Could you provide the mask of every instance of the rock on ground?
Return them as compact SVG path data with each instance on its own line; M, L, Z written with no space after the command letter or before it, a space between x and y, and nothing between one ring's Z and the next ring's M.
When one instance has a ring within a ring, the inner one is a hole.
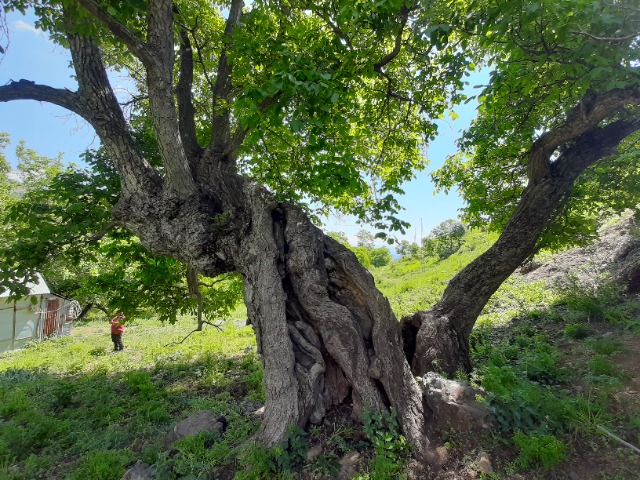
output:
M476 396L485 394L482 390L474 388L465 382L450 380L434 372L429 372L423 376L420 386L423 392L423 398L433 413L435 420L441 428L450 427L460 431L477 430L488 430L491 426L491 412L476 401Z
M167 435L164 442L165 448L170 449L173 444L178 440L190 436L196 435L203 432L213 432L221 434L225 432L227 422L224 417L217 416L209 410L203 410L195 413L175 425Z
M154 473L154 469L148 465L142 463L138 463L124 473L122 480L153 480L155 477Z

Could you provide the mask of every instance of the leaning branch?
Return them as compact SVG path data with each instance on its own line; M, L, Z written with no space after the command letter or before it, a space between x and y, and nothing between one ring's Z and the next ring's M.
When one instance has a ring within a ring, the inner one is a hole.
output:
M202 331L202 324L200 324L197 328L188 333L181 341L177 342L173 342L169 344L166 344L165 347L170 347L179 345L185 342L193 333ZM206 324L212 326L223 332L223 331L219 326L207 321L204 321L201 323Z
M610 157L616 153L619 145L623 140L640 129L640 117L633 120L618 120L603 127L597 127L577 138L572 146L564 151L553 164L554 170L567 180L572 181L591 165L605 158Z
M530 182L538 181L548 175L550 168L550 159L552 155L560 146L564 145L593 130L601 121L628 106L635 105L640 105L640 88L616 89L600 94L585 94L581 101L569 111L563 123L543 134L534 142L528 154L528 177Z
M401 51L402 42L402 38L404 31L404 29L408 21L410 10L406 5L403 5L400 12L400 27L398 32L395 38L395 42L393 50L382 58L380 61L374 64L374 71L381 73L383 68L397 57Z
M192 90L194 75L193 49L187 31L181 28L179 33L180 41L180 58L179 79L177 85L176 92L178 107L179 129L183 145L189 157L198 156L202 150L197 141L195 118L195 110L192 95Z
M225 28L222 51L219 58L216 80L213 91L213 110L211 144L211 148L221 152L227 150L229 144L231 132L230 125L230 111L228 105L228 101L233 89L232 80L232 66L228 56L228 51L231 45L232 37L235 30L240 21L244 4L244 0L232 0Z
M14 100L31 100L42 101L57 105L73 112L86 119L86 113L81 98L78 93L65 89L59 89L44 85L37 84L31 81L22 79L18 81L12 81L5 85L0 87L0 102L6 102Z
M130 49L133 54L137 57L145 64L149 64L153 61L153 57L146 44L143 42L124 25L94 0L77 0L86 10L92 14L107 28Z

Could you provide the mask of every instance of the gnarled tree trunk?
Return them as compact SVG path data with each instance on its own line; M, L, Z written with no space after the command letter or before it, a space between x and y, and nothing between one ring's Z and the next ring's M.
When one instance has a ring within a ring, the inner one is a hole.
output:
M218 176L215 191L181 200L161 192L152 195L139 193L122 199L114 213L119 220L133 230L149 249L184 261L206 275L218 275L227 271L240 272L244 279L246 303L250 322L255 330L259 353L263 361L266 408L258 439L267 444L275 444L285 439L289 425L306 426L309 422L318 424L333 407L348 402L358 416L366 408L377 410L393 408L417 457L429 460L433 452L427 434L426 421L421 392L404 357L399 325L386 299L376 288L372 277L351 251L321 232L297 206L275 202L264 188L238 175Z
M293 423L303 427L307 422L318 423L332 407L349 400L358 414L366 407L376 410L394 406L405 432L422 457L428 454L424 415L420 392L403 357L399 326L386 300L375 287L372 277L358 262L354 254L324 234L295 206L270 202L266 193L259 187L249 184L247 194L250 205L253 231L242 239L240 251L243 258L238 266L245 279L245 295L250 320L255 328L259 351L264 361L267 410L259 436L270 443L281 439L287 426Z
M184 261L192 277L196 271L209 276L239 271L244 279L245 301L263 362L266 409L258 438L270 446L285 439L289 426L320 422L335 405L350 402L358 415L366 408L377 410L393 408L417 458L429 459L431 454L421 393L403 354L399 324L382 294L377 290L370 274L359 264L354 254L319 231L297 206L276 202L265 188L237 174L236 159L247 129L232 124L228 101L234 93L226 48L220 54L214 91L211 143L204 149L197 144L191 92L193 61L187 33L180 34L180 81L175 92L178 110L176 116L172 87L173 63L173 3L169 0L149 1L148 37L145 43L92 0L79 2L117 36L142 63L146 69L151 117L164 165L164 176L151 167L134 141L108 79L97 44L92 38L72 33L67 34L79 85L77 93L21 81L0 88L0 101L19 99L43 100L58 104L84 117L95 129L121 177L122 194L112 213L114 221L134 232L150 251ZM229 45L242 12L243 0L232 0L225 32L225 45ZM73 20L65 16L70 32L74 30Z

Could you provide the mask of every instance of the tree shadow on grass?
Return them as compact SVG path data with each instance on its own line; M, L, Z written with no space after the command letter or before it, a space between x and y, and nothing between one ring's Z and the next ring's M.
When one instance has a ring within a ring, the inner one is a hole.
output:
M200 356L197 360L162 364L150 369L134 369L112 374L98 366L92 371L55 374L43 368L28 369L18 368L0 372L0 477L15 480L42 478L60 478L101 480L120 479L128 465L138 460L151 464L159 464L166 472L166 478L178 478L183 475L171 473L171 454L165 451L163 440L171 425L196 410L208 409L226 417L229 423L229 433L222 441L227 453L216 460L221 464L235 463L231 450L247 439L257 426L256 421L250 418L243 404L259 401L262 397L261 368L254 355L232 358L212 354ZM192 473L200 473L213 465L194 465Z

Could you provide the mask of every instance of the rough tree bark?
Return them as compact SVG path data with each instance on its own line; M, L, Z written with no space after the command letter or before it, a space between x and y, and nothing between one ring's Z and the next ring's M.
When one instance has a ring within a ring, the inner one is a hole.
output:
M504 281L533 253L537 242L546 227L562 209L578 176L592 164L613 154L623 139L640 128L639 119L613 121L603 126L597 125L627 106L640 104L640 91L628 89L611 91L586 98L572 110L562 124L542 135L533 145L528 154L528 183L513 213L495 244L455 276L449 283L440 301L429 310L417 312L402 319L402 327L405 352L415 374L420 375L433 370L441 370L451 375L460 370L469 372L472 367L469 355L469 339L475 321L490 298ZM559 151L558 157L552 161L552 156Z
M265 188L238 174L235 161L246 131L239 127L233 128L228 101L234 92L231 82L232 67L226 53L242 11L243 0L232 0L213 91L211 139L208 146L202 148L196 140L191 93L193 62L188 32L180 31L180 81L176 84L177 113L173 95L172 76L174 59L172 1L150 0L147 41L143 41L93 0L78 1L135 54L146 69L151 115L165 169L164 177L151 167L137 147L107 77L98 46L92 38L73 33L67 35L79 86L77 93L22 81L0 87L0 101L30 99L52 102L70 109L87 120L95 129L121 177L122 194L112 213L114 222L133 231L150 251L183 261L188 267L192 285L197 272L209 276L238 271L243 276L249 320L254 328L263 365L266 408L258 440L273 445L286 438L288 426L320 422L331 408L349 401L358 415L366 408L377 410L393 408L417 458L429 460L434 453L428 438L421 392L405 360L399 324L382 294L376 288L372 276L358 262L354 254L316 228L298 206L276 202ZM74 32L73 18L64 17L69 33Z

